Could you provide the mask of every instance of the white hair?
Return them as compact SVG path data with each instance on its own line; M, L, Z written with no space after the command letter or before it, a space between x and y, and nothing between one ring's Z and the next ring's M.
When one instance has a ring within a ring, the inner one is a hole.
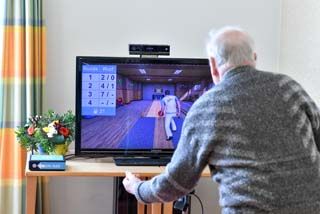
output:
M209 39L207 43L207 52L209 57L214 57L218 66L221 66L227 64L231 66L237 66L250 63L255 64L254 53L254 42L250 35L240 28L238 27L234 27L228 26L221 29L217 31L210 31L209 35Z

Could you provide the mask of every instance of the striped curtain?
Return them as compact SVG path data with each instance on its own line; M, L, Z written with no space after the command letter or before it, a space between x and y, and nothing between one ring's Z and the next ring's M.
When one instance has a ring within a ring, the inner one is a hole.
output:
M15 138L14 131L17 126L23 126L29 116L42 113L43 109L43 99L46 67L45 66L46 57L45 44L45 29L43 22L42 0L0 0L0 106L0 208L0 214L18 214L25 213L25 180L24 173L25 169L26 151L22 150ZM43 213L42 201L38 200L38 213ZM41 192L44 188L39 188Z

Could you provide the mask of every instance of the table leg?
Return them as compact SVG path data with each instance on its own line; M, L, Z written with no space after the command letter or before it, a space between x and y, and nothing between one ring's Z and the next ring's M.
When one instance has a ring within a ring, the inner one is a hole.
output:
M173 210L173 203L172 202L170 203L165 203L163 206L163 213L166 214L172 214Z
M37 177L35 176L27 176L26 179L26 214L35 214L36 198L37 181Z
M151 205L152 204L148 204L146 205L147 207L147 214L152 214Z
M137 213L140 214L145 214L145 204L144 204L137 202Z
M151 211L152 209L151 213L154 214L161 214L162 212L162 204L160 203L153 203L151 206Z

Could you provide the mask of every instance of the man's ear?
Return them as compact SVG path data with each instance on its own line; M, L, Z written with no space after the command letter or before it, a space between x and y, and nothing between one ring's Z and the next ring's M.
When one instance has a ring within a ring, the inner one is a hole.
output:
M211 57L210 56L209 61L211 74L212 76L216 76L218 72L217 70L215 58Z
M257 53L255 52L253 53L254 61L257 61Z
M217 84L219 82L220 78L220 76L217 68L216 61L214 57L210 57L209 60L210 69L212 78L215 84Z

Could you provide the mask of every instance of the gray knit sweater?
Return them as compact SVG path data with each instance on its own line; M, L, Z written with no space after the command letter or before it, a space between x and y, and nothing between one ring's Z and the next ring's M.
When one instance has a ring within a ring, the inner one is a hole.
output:
M221 83L217 85L202 96L193 104L185 120L182 130L182 134L177 148L164 173L148 181L139 183L135 187L135 197L144 203L172 201L190 192L196 185L205 166L209 166L214 180L219 183L220 203L223 214L240 213L279 213L320 214L320 157L319 153L320 143L320 116L319 109L299 84L285 75L259 71L249 66L242 66L226 73Z

